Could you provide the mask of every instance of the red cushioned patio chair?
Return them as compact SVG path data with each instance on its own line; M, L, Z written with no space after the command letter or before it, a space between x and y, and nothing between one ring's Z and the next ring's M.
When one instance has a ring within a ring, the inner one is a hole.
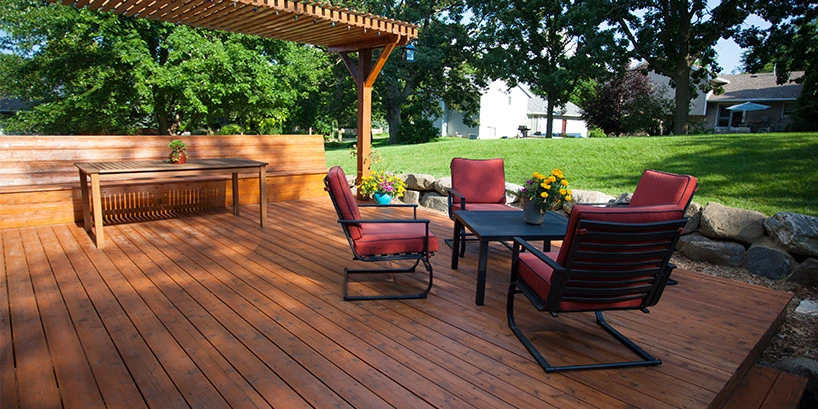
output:
M671 173L648 169L643 172L643 173L632 196L628 207L656 206L657 205L678 205L685 211L692 200L694 194L698 188L698 183L696 178L692 176Z
M453 158L450 165L452 186L449 190L448 201L448 209L449 217L453 219L453 210L520 210L506 205L506 198L504 168L504 162L502 158L488 159L477 159ZM460 258L465 255L466 232L464 228L461 232L461 239ZM452 239L445 239L446 244L452 246Z
M681 207L674 205L627 208L598 207L578 205L573 208L563 245L558 252L543 253L520 238L515 238L511 269L511 281L508 292L507 315L509 327L547 373L560 371L658 365L662 361L655 358L620 333L604 320L603 311L637 309L645 312L659 301L674 265L669 260L687 220ZM599 325L642 359L634 361L555 366L549 363L516 324L514 314L515 294L523 293L539 311L545 311L556 317L561 313L594 311Z
M405 260L414 261L414 265L407 268L393 268L360 270L344 269L344 300L424 299L432 288L433 272L429 259L438 248L438 240L430 230L428 219L417 219L417 204L389 204L385 205L367 204L358 205L343 171L338 165L330 169L324 180L325 190L329 193L339 218L339 222L348 241L353 254L353 260L368 262L391 262ZM423 290L415 294L349 296L349 274L413 273L422 261L428 273L428 283ZM413 219L395 219L363 220L358 207L408 207L413 209L414 215Z

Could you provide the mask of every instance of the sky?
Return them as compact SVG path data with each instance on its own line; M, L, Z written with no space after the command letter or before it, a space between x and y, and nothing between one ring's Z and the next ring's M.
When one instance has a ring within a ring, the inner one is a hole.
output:
M720 39L714 48L718 54L718 62L722 69L721 73L727 74L742 73L742 66L741 59L744 49L740 48L732 39ZM741 27L746 29L754 25L763 28L768 28L770 24L765 21L756 15L750 15ZM713 6L718 4L721 1L709 0L709 5Z

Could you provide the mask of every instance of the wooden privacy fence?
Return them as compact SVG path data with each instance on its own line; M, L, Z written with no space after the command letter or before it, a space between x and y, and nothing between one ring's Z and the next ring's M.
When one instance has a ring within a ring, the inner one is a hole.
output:
M32 136L2 135L0 141L0 228L7 228L67 223L83 220L82 205L78 171L73 163L81 162L166 159L170 151L166 145L175 138L186 142L189 158L196 159L237 157L267 162L267 202L312 198L324 195L322 180L326 173L323 137L319 135L144 136L105 135L101 136ZM103 182L102 190L105 221L111 223L159 218L184 212L232 206L230 175L171 177L113 180ZM240 204L258 203L258 175L248 174L239 178Z

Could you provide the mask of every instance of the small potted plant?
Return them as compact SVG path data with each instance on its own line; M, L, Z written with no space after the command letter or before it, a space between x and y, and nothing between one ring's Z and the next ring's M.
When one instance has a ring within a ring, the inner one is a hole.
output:
M378 204L386 204L390 203L392 198L402 197L406 191L406 185L404 181L395 174L381 170L373 172L370 176L364 177L358 189L362 197L372 197Z
M186 145L183 141L179 140L174 140L167 145L171 151L168 157L168 162L175 164L184 164L187 158L186 149Z
M564 202L572 200L572 192L568 187L569 183L560 169L555 169L547 176L535 171L531 178L524 183L523 188L518 192L522 202L525 222L529 224L542 224L544 212L550 210L557 210L562 206Z

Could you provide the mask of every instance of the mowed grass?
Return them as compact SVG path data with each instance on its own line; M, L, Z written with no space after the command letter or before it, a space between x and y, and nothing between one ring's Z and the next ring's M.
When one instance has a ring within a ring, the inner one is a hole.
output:
M777 133L773 134L712 135L624 138L572 139L523 139L471 140L459 138L444 138L436 142L418 145L385 145L383 139L375 138L375 150L385 159L378 167L398 173L410 172L430 174L436 177L448 176L450 160L455 157L482 158L502 157L505 161L506 181L520 184L535 171L546 173L557 167L563 170L573 189L601 191L614 196L633 191L643 170L652 169L693 175L699 179L700 188L693 200L703 205L713 201L732 207L756 210L769 216L784 210L818 216L818 133ZM327 148L327 166L341 165L347 174L356 174L356 162L347 148Z

